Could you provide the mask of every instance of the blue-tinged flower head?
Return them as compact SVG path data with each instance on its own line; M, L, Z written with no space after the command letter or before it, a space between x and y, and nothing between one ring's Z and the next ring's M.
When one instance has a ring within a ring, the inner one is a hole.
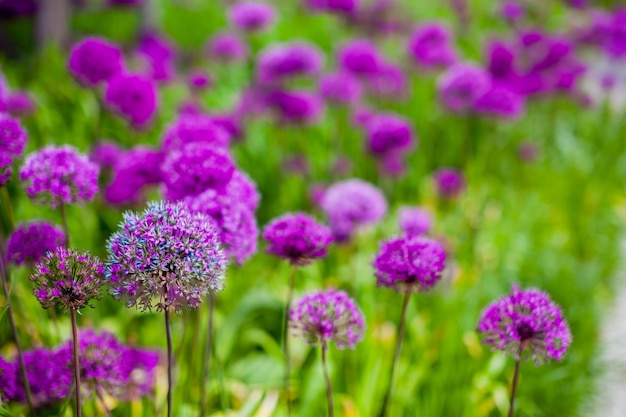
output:
M128 306L137 306L143 310L150 310L156 304L157 311L171 308L177 311L186 308L195 308L209 292L216 292L222 290L226 259L219 240L219 232L214 222L204 214L191 212L184 203L149 202L147 207L142 213L130 212L125 213L119 230L111 236L107 245L109 256L106 268L106 274L112 285L114 295L125 300Z

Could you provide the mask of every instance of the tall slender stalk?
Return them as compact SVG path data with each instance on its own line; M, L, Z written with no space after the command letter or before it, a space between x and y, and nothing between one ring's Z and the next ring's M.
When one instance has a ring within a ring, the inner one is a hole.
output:
M70 313L72 328L73 357L74 373L75 396L76 408L76 417L82 417L81 400L81 393L80 370L80 359L79 336L77 323L76 318L76 312L74 309L70 309Z
M297 267L293 264L292 267L289 279L287 300L284 313L282 332L285 361L284 389L286 397L288 416L292 415L290 396L290 376L291 374L290 359L289 338L288 331L289 313L293 297L294 285L294 278Z
M60 204L60 211L62 219L62 223L65 236L65 247L68 248L70 247L70 237L68 225L66 212L65 205L62 201Z
M212 356L213 344L213 321L214 317L215 295L212 291L209 294L209 312L207 334L204 348L205 346L201 385L201 398L200 417L204 417L206 415L207 397L206 388L209 375Z
M113 417L111 412L107 406L104 398L102 395L102 393L96 387L95 391L96 395L102 406L104 410L107 417Z
M2 199L4 202L4 208L8 217L9 227L9 232L12 231L14 223L14 218L10 200L10 198L8 190L5 186L1 186L0 191L2 195Z
M403 299L400 322L397 330L395 351L393 361L390 370L387 388L383 400L382 406L378 417L383 417L387 416L389 405L391 398L396 366L400 356L402 343L404 338L406 318L406 313L411 294L410 292L406 292Z
M332 389L327 367L326 352L329 348L323 344L321 348L322 365L325 381L326 387L326 391L328 407L328 413L329 417L334 417L334 404L333 400Z
M514 406L515 398L517 387L519 377L520 363L519 359L516 363L516 365L513 379L511 392L510 407L508 415L508 417L513 417L514 415Z
M2 250L0 250L0 278L2 282L3 289L5 296L7 308L7 313L12 331L14 342L16 347L21 379L26 400L31 414L34 414L34 409L31 391L22 350L19 340L17 329L10 300L10 295L7 284L8 270L8 265L5 269L4 260L4 254Z
M168 381L167 404L167 416L170 417L172 416L173 383L173 363L174 357L173 353L171 332L169 307L166 306L165 311L165 323L167 344L168 358L168 366L167 371Z

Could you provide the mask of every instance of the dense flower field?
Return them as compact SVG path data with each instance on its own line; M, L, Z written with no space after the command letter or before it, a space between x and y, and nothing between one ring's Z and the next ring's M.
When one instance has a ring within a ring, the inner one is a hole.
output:
M53 1L0 0L0 274L0 416L367 416L594 416L591 405L601 373L599 329L616 284L612 279L621 266L625 199L626 7L582 0L429 1L378 0L220 1L183 0Z

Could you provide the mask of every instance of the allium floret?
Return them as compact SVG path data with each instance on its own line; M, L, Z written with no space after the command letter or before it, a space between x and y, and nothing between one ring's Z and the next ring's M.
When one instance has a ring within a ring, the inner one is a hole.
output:
M328 348L330 343L334 343L338 349L353 348L363 339L365 325L363 315L357 304L343 291L329 289L329 290L313 293L303 296L290 311L289 318L289 326L295 336L303 337L306 342L314 346L320 345L324 349Z
M34 293L44 308L57 306L76 311L89 305L91 300L99 297L102 287L105 283L103 275L104 269L98 258L92 256L87 252L79 252L73 249L58 248L49 253L37 263L30 278L34 283Z
M375 257L373 263L377 280L377 285L391 288L400 293L414 293L428 291L437 283L445 266L446 254L441 244L433 240L421 237L402 237L392 239L382 244L379 251Z
M572 336L568 325L560 307L554 303L546 293L535 289L520 290L517 286L513 286L512 294L501 299L488 306L483 313L477 329L484 337L483 343L491 346L493 350L502 351L517 361L527 361L532 359L537 367L552 360L562 360L572 341Z
M113 234L107 244L109 256L106 266L105 274L112 287L112 294L117 298L124 299L129 307L136 306L143 310L151 310L156 300L156 309L160 311L170 308L177 311L187 308L196 308L210 292L219 292L223 287L223 281L226 264L225 256L219 242L219 233L213 221L204 214L191 212L183 203L160 202L150 202L142 213L126 212L120 225L120 230Z

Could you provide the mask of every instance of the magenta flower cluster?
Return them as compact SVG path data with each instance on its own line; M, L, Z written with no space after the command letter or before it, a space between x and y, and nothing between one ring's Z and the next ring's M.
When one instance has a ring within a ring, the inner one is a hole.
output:
M131 205L138 204L143 201L143 191L146 186L159 184L162 180L161 170L159 168L163 161L163 153L159 151L142 146L138 146L126 152L121 152L117 159L113 159L113 169L112 180L104 191L104 196L107 202L113 205Z
M243 1L231 6L229 13L229 17L232 24L243 31L250 32L258 32L266 29L272 24L275 19L275 11L273 7L268 4L252 1Z
M289 327L294 335L302 338L308 343L314 346L320 346L325 350L333 342L338 349L353 348L363 339L365 325L363 315L358 306L345 292L330 289L324 291L308 294L299 299L289 313Z
M177 311L187 308L197 308L205 296L210 292L219 292L223 287L223 283L226 260L219 241L219 233L213 221L206 215L199 213L193 213L182 203L160 202L149 202L147 207L142 213L128 212L124 213L120 229L111 236L107 243L109 254L105 274L112 288L113 295L126 301L127 306L136 306L143 310L151 310L155 301L157 310L173 309Z
M267 252L280 258L285 259L294 265L302 266L310 264L314 259L324 257L328 246L332 240L331 230L323 225L319 224L316 220L305 214L301 213L287 214L276 219L269 223L264 230L263 237L268 242Z
M45 221L30 221L30 222L18 225L9 237L6 246L6 260L16 265L33 265L38 262L51 251L55 251L59 247L64 246L66 240L64 232L60 227Z
M145 126L151 119L157 107L157 91L154 83L143 75L128 73L122 73L110 79L107 85L105 100L107 106L131 123L134 126L139 128Z
M55 208L61 204L70 204L81 203L91 200L98 190L98 166L90 161L87 156L78 153L76 149L68 145L60 147L49 146L29 155L20 170L20 177L22 184L28 195L35 203Z
M419 236L428 232L431 227L431 215L423 209L404 206L399 208L398 213L398 221L403 235L408 236Z
M373 261L373 265L377 279L377 285L390 288L400 293L412 293L429 291L438 281L445 266L446 254L442 246L436 241L422 237L402 237L392 239L383 243Z
M70 55L69 64L69 68L73 75L81 82L90 86L94 86L102 82L106 82L115 76L121 73L124 67L123 57L120 48L101 39L97 38L85 38L79 43L73 46Z
M27 134L18 120L9 115L4 113L0 113L0 186L4 185L8 180L12 171L11 166L16 159L23 151L27 138Z
M44 308L61 307L70 310L77 311L84 307L89 306L92 299L99 298L102 288L105 283L103 274L104 270L103 266L98 258L92 256L87 252L79 252L73 249L67 249L59 247L55 251L51 251L37 263L30 278L34 285L34 293Z
M560 307L553 303L549 296L544 292L533 289L521 290L514 285L512 294L488 306L483 313L477 329L484 337L484 343L491 346L495 350L502 351L517 360L532 360L538 366L552 360L562 360L572 341L571 332Z
M460 195L464 190L466 186L465 179L461 171L453 168L441 168L434 173L433 177L435 181L436 191L441 198L448 199L454 198Z
M162 142L162 152L167 153L181 148L188 143L201 142L215 147L224 148L229 144L231 138L227 130L218 124L212 117L204 115L183 115L166 130Z

